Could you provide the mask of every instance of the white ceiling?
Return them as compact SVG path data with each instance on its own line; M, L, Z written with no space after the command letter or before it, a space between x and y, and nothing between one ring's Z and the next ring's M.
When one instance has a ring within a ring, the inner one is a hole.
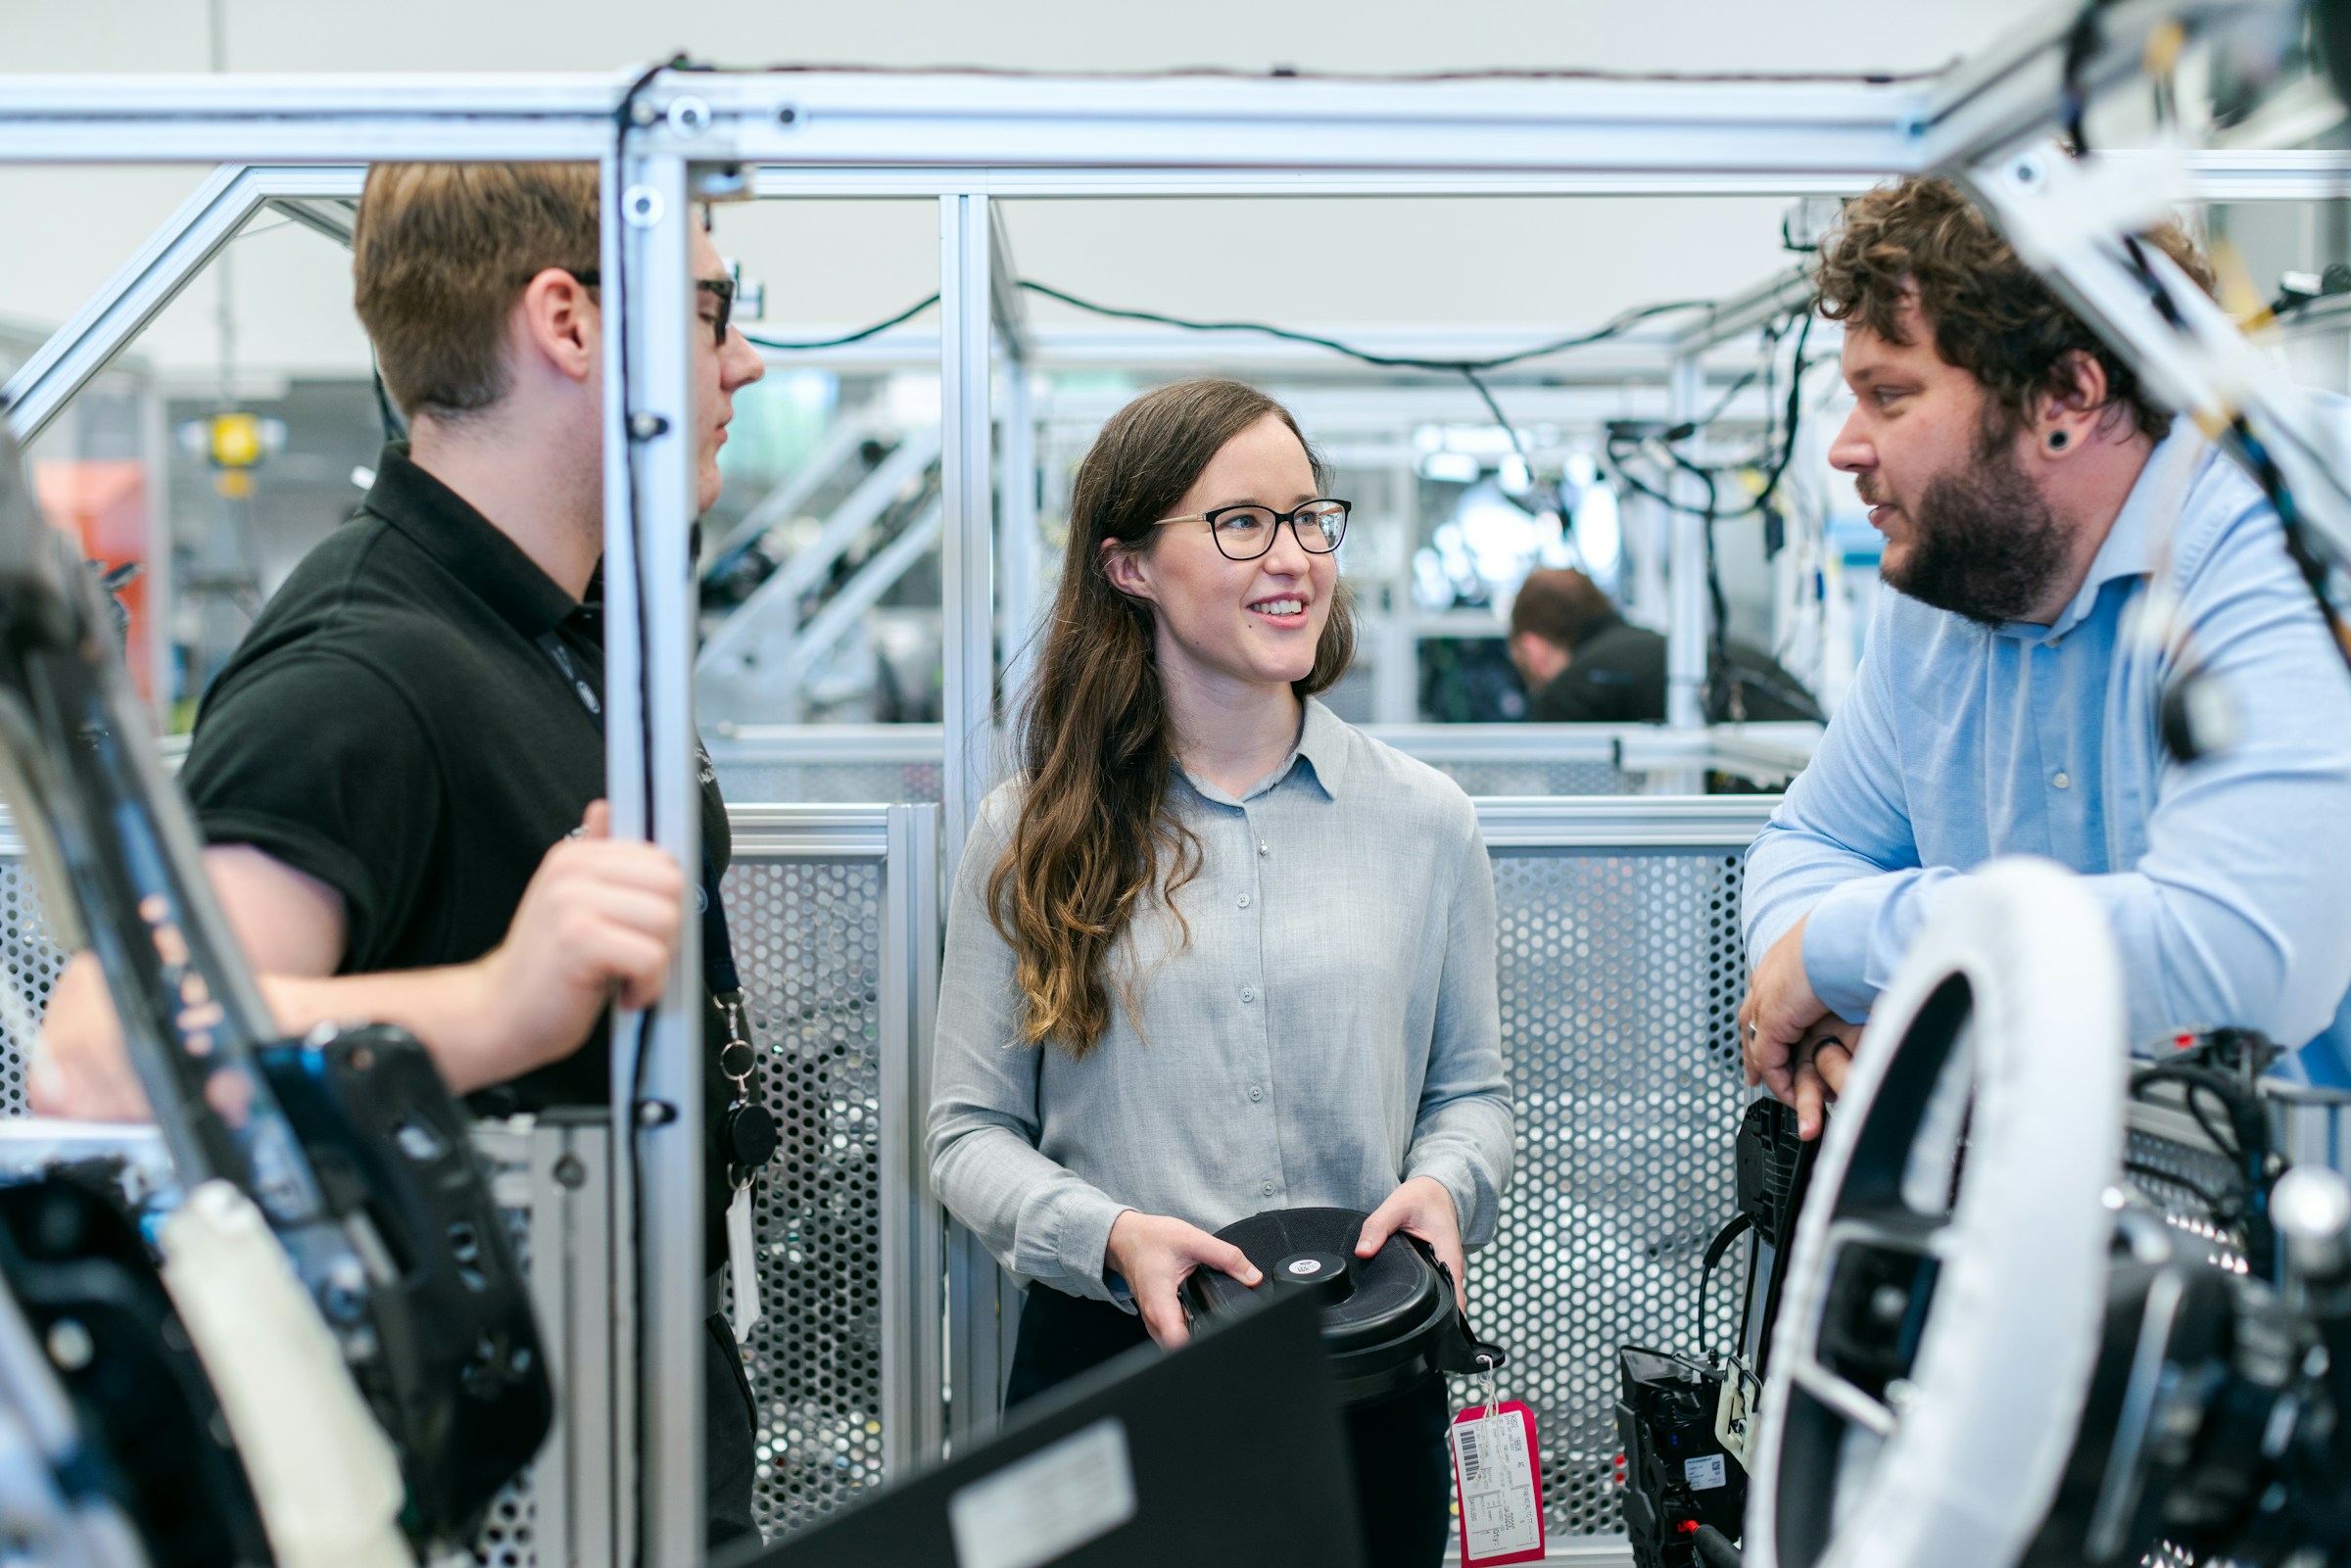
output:
M860 0L859 4L705 8L694 16L611 0L556 4L441 0L360 6L346 0L220 0L230 71L609 70L682 49L723 64L814 63L1129 71L1200 66L1378 71L1565 66L1666 71L1922 71L1982 47L2047 0L1691 0L1639 6L1591 0L1493 0L1448 7L1385 0L1190 0L1182 6L1107 6L1099 0ZM1780 203L1748 199L1022 202L1006 214L1023 272L1104 302L1179 313L1271 319L1308 330L1454 321L1545 333L1589 325L1633 303L1739 289L1777 263ZM720 242L767 281L776 323L855 324L892 313L936 287L936 208L929 202L771 204L722 213ZM51 324L73 312L203 175L196 168L0 168L0 211L36 243L0 246L0 318ZM233 249L236 363L263 377L351 373L365 366L364 344L350 315L345 255L306 230L252 233ZM208 63L207 8L193 0L0 0L4 71L193 71ZM206 277L148 331L140 352L175 380L218 373L217 282ZM1039 321L1070 320L1056 306L1036 305Z

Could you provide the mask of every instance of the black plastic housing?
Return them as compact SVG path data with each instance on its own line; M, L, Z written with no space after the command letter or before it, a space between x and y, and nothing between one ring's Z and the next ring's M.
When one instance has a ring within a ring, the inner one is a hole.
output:
M308 1155L327 1207L351 1228L366 1227L377 1244L360 1249L372 1269L366 1316L380 1354L354 1366L360 1385L399 1450L416 1535L425 1540L469 1540L504 1482L528 1464L552 1425L553 1402L528 1289L458 1111L422 1045L400 1029L375 1024L260 1051L258 1063Z
M1474 1341L1463 1320L1449 1278L1424 1250L1399 1232L1367 1260L1353 1256L1367 1213L1335 1208L1302 1208L1261 1212L1223 1228L1217 1237L1239 1248L1266 1276L1254 1291L1215 1269L1197 1269L1183 1285L1184 1302L1195 1318L1211 1322L1248 1310L1264 1298L1302 1289L1320 1300L1323 1341L1338 1383L1341 1403L1351 1408L1378 1402L1412 1387L1433 1372L1475 1372L1482 1354L1497 1368L1506 1360L1501 1349ZM1292 1264L1315 1262L1312 1275L1293 1274Z

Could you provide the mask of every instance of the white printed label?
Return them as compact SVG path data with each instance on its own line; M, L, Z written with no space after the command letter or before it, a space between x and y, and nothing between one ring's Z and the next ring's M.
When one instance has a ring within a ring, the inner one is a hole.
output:
M1687 1459L1684 1463L1685 1479L1692 1490L1710 1490L1726 1486L1728 1481L1725 1457L1719 1453Z
M1542 1543L1540 1504L1525 1425L1513 1409L1493 1417L1455 1423L1450 1431L1460 1482L1460 1499L1468 1562L1539 1548Z
M1135 1515L1133 1476L1123 1423L1108 1417L955 1493L947 1504L958 1568L1037 1568L1112 1531Z

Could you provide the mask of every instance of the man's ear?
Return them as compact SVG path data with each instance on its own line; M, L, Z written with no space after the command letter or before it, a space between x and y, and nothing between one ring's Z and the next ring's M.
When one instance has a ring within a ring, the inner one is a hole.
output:
M2106 422L2112 390L2103 365L2095 356L2076 349L2062 356L2052 390L2042 397L2039 416L2035 422L2035 438L2046 455L2059 455L2087 444Z
M600 364L600 309L592 291L566 270L552 267L541 270L526 286L515 310L515 336L519 350L559 375L585 386Z
M1149 602L1156 602L1155 591L1149 581L1141 552L1125 546L1117 540L1105 540L1100 546L1102 567L1106 578L1114 589L1129 596Z

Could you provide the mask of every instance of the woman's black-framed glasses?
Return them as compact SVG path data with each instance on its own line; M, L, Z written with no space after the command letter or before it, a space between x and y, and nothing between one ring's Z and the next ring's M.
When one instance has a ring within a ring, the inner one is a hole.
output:
M708 318L714 329L714 343L723 350L726 344L736 293L736 281L731 278L698 278L695 280L697 291L712 295L718 302L715 317ZM564 268L576 281L589 288L600 288L600 271L595 268L580 269Z
M1352 503L1342 499L1317 498L1285 512L1265 506L1247 504L1219 507L1201 513L1162 519L1154 527L1192 522L1205 522L1220 552L1233 560L1254 560L1269 552L1282 523L1288 523L1300 547L1311 553L1329 553L1338 549L1345 534Z

